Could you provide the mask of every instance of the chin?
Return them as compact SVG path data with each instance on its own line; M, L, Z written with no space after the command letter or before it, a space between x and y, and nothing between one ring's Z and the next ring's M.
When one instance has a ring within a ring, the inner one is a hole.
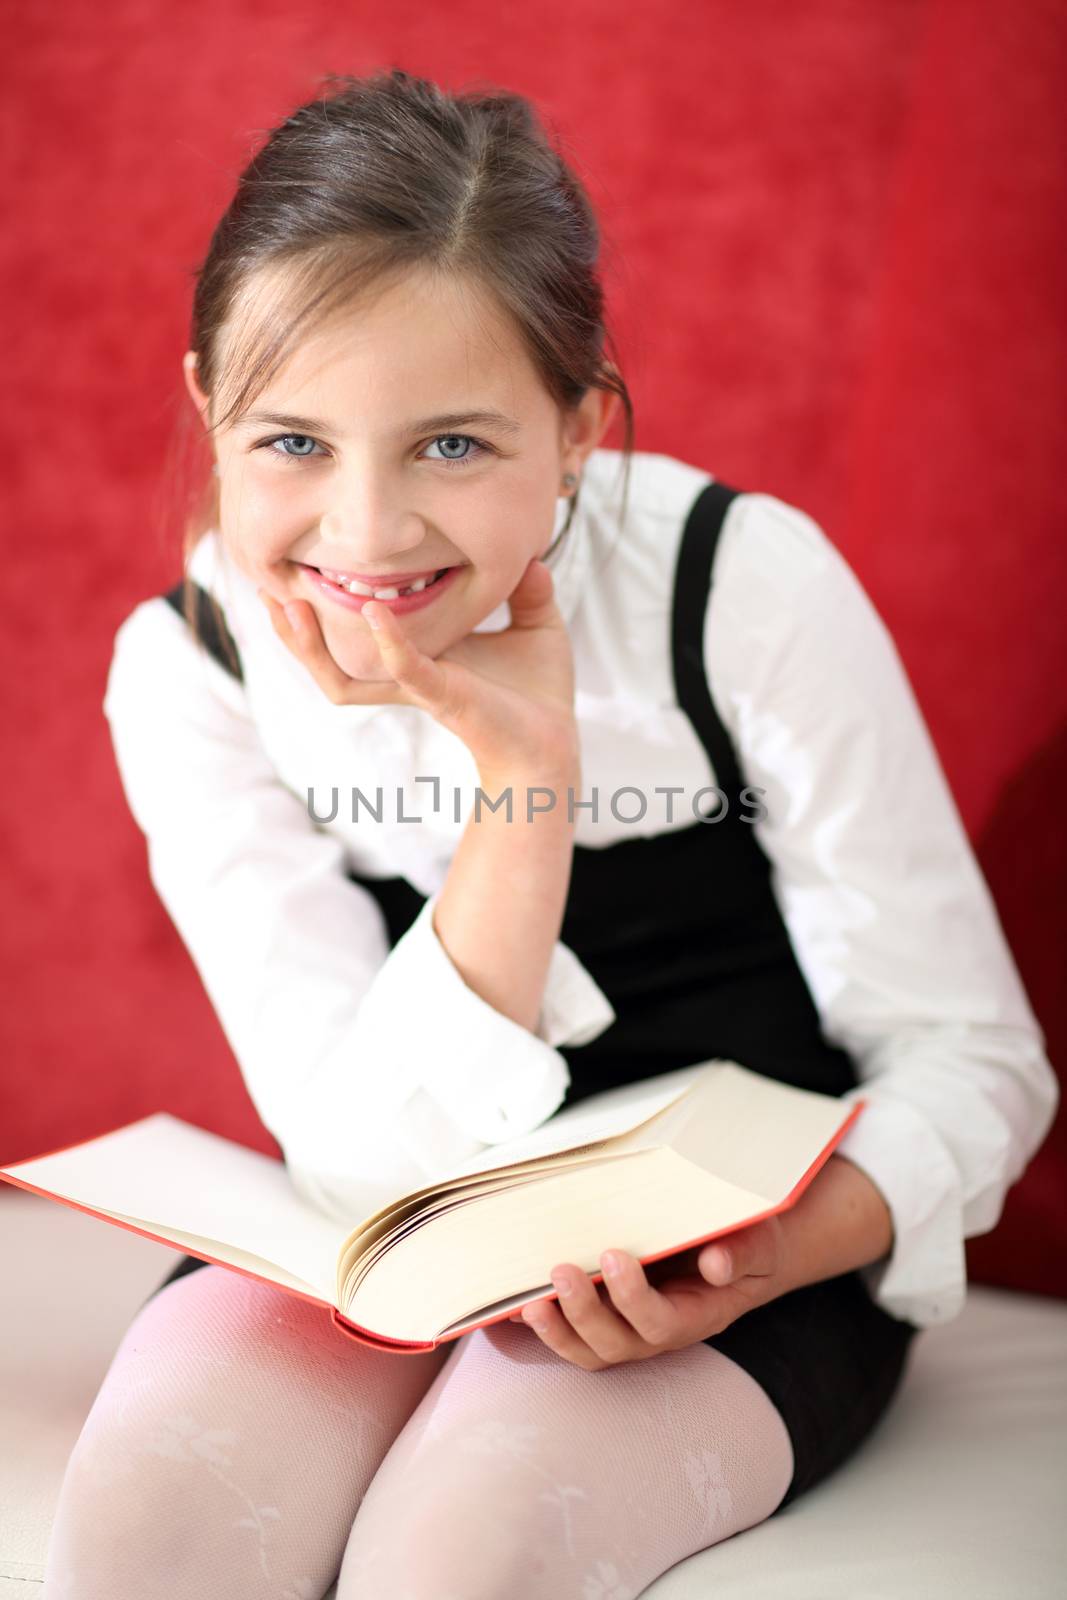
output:
M395 681L385 670L380 662L367 662L345 653L337 654L331 651L339 667L350 677L358 682L371 683L391 683Z

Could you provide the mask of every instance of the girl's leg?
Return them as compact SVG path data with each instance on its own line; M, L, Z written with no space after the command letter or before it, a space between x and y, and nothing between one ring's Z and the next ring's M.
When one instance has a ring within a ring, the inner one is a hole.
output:
M197 1600L224 1593L231 1600L319 1600L337 1573L355 1511L385 1452L451 1353L451 1347L422 1356L383 1355L346 1339L319 1307L220 1267L209 1265L169 1284L148 1301L125 1332L69 1461L53 1526L43 1590L47 1600L164 1600Z
M793 1474L793 1450L784 1421L759 1384L728 1356L705 1344L590 1373L560 1358L523 1326L506 1322L468 1334L420 1402L383 1461L356 1514L338 1580L338 1600L385 1596L400 1600L632 1600L667 1569L687 1556L767 1518L783 1499Z

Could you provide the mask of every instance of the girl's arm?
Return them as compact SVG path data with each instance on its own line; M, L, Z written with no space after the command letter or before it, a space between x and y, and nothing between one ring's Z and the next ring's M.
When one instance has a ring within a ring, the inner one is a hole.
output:
M570 638L556 602L550 568L533 558L509 596L510 627L489 637L468 636L434 658L422 653L387 605L372 602L362 608L387 676L383 683L349 678L329 652L313 607L304 601L281 608L265 589L256 592L268 609L275 632L329 699L345 704L395 698L419 707L465 744L477 767L486 803L474 806L433 915L433 928L469 986L496 1009L531 1029L539 1016L549 963L561 929L571 868L574 830L569 791L579 789L579 739L574 713L574 670Z
M851 1052L862 1082L843 1099L869 1103L837 1150L876 1186L891 1214L894 1243L886 1259L864 1269L872 1294L891 1314L922 1325L951 1319L962 1307L967 1279L963 1240L995 1226L1006 1195L1048 1132L1059 1091L1032 1011L895 645L855 575L818 525L805 513L767 495L747 495L737 500L724 526L706 620L705 663L717 707L734 739L748 783L763 788L767 819L754 823L759 841L772 862L780 906L828 1039ZM804 1248L810 1263L836 1256L820 1221Z
M561 929L571 870L575 821L569 820L568 791L580 792L580 765L577 746L541 763L503 765L498 771L483 767L479 782L495 806L471 815L453 858L433 917L434 929L465 982L490 1005L527 1029L536 1027L549 963ZM511 813L495 805L500 796L511 797Z
M423 1181L428 1172L537 1127L558 1107L570 1082L565 1060L554 1046L595 1037L615 1015L575 955L558 942L551 946L540 1014L528 996L521 1024L468 986L433 927L443 892L430 896L415 922L392 951L378 905L366 889L349 879L342 843L310 820L305 802L280 782L249 715L244 688L199 649L184 623L161 598L139 604L118 630L104 704L127 802L147 841L150 876L204 983L260 1118L282 1147L296 1186L314 1203L348 1217L363 1215L393 1193Z
M536 1027L550 961L561 929L571 869L575 826L568 798L580 789L580 750L574 711L573 661L569 636L556 604L549 569L533 561L508 600L512 623L504 636L468 640L434 661L415 648L386 606L374 604L370 622L383 664L399 687L465 743L474 758L486 802L472 810L433 914L433 928L467 985L498 1011L527 1028ZM323 643L311 631L301 642L300 653L325 684L337 683Z

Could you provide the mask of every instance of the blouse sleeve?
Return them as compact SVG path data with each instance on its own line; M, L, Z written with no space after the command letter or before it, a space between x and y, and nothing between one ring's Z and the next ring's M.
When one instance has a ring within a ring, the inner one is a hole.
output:
M993 1229L1010 1188L1046 1137L1060 1093L1034 1016L896 647L855 574L812 517L770 495L743 495L734 502L724 525L705 625L705 664L716 707L732 735L747 782L761 789L766 816L753 825L771 864L774 891L828 1040L849 1051L861 1082L842 1098L869 1102L837 1149L875 1182L891 1212L895 1237L888 1257L862 1269L871 1294L890 1314L921 1326L951 1320L963 1308L966 1286L965 1238Z
M147 843L149 875L204 984L258 1114L281 1146L295 1187L320 1208L347 1218L361 1216L439 1169L536 1128L559 1107L571 1080L557 1043L582 1043L615 1020L609 1003L571 950L556 944L536 1034L497 1011L465 984L432 927L435 893L391 951L381 910L370 892L349 878L342 843L310 818L304 803L280 781L261 744L241 686L204 652L162 597L138 605L117 631L103 705L126 798Z

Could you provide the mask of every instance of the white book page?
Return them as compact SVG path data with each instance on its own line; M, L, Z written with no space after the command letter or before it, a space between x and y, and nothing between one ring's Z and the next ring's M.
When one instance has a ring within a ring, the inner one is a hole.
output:
M144 1226L203 1240L206 1251L214 1239L281 1267L332 1303L336 1286L337 1257L350 1229L327 1217L304 1201L293 1188L283 1163L165 1113L157 1113L94 1140L57 1153L6 1166L2 1170L48 1192Z
M490 1147L448 1171L437 1181L494 1171L512 1164L593 1144L633 1130L685 1094L717 1062L705 1062L602 1092L557 1113L544 1124L525 1137Z

